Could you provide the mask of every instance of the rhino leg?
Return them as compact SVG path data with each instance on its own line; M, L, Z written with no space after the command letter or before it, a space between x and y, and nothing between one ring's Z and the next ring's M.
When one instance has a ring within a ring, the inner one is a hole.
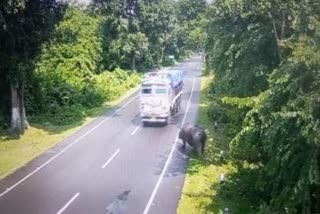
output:
M187 146L186 145L186 134L184 130L185 129L181 129L181 131L179 133L179 139L181 139L183 143L183 147Z
M201 141L201 152L203 155L204 151L204 150L206 142L206 136L205 133Z

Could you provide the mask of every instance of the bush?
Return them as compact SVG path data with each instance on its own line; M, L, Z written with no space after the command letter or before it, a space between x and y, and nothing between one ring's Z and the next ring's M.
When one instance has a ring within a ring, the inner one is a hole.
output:
M37 114L30 117L30 121L40 124L48 124L56 126L66 125L74 123L74 122L83 120L86 116L86 107L94 107L100 105L106 101L111 101L119 97L129 89L134 87L140 82L140 76L135 72L130 73L121 69L117 69L113 72L106 71L101 74L95 75L91 81L90 79L90 84L85 84L81 89L75 89L69 85L63 82L59 82L54 89L50 88L45 97L48 107L46 112L42 114Z
M129 89L134 87L139 83L140 79L139 75L137 73L133 72L130 74L127 72L119 68L112 72L106 71L101 74L95 76L96 86L97 92L104 100L109 101L116 99Z
M173 59L165 58L163 62L162 63L163 66L171 66L175 64L175 60Z
M226 123L229 119L227 114L226 113L225 109L220 105L215 102L213 102L209 105L208 109L207 114L208 112L208 117L212 119L212 121L215 121L219 123Z
M114 69L112 72L103 70L110 61L102 60L108 50L108 36L109 31L105 31L104 26L106 18L100 15L93 15L77 7L69 7L66 12L62 21L57 25L50 41L44 44L35 65L35 71L26 84L25 103L28 116L43 115L38 117L39 121L43 117L50 120L55 124L64 124L74 120L74 119L83 117L82 112L83 108L98 106L107 101L111 101L119 97L129 89L135 87L139 82L140 78L137 73L123 70L119 68Z
M81 105L74 105L72 106L58 107L58 110L57 108L58 113L50 112L45 113L40 115L32 116L29 119L30 121L39 124L48 124L56 126L67 125L74 123L76 121L80 121L85 118L85 108Z
M243 119L244 118L246 113L246 109L239 109L233 106L228 105L220 103L221 102L216 101L216 98L213 98L214 101L211 102L208 108L207 113L211 121L217 122L220 127L222 124L225 130L225 135L231 138L232 138L240 131Z

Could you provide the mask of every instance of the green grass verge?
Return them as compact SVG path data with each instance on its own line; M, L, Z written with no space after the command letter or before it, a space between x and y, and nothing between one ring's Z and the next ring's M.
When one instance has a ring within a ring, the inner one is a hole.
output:
M0 179L1 179L12 173L19 168L23 166L33 159L41 154L45 151L50 148L88 123L97 117L101 115L122 101L134 92L138 88L135 88L128 91L125 95L118 99L112 102L109 102L101 106L89 109L85 109L83 113L85 116L80 120L72 122L68 125L59 126L48 123L32 123L31 125L32 127L28 130L19 139L15 139L6 134L4 131L0 131Z
M220 184L220 173L224 173L226 175L226 179L236 170L231 163L220 162L219 155L220 151L226 151L228 148L228 141L224 135L222 129L215 130L213 125L207 115L207 108L210 102L210 99L208 90L210 85L213 80L213 76L207 75L203 75L201 79L201 96L199 108L199 114L198 123L204 127L205 127L208 135L208 140L204 157L197 158L194 154L190 157L189 165L181 199L178 206L177 213L180 214L218 214L223 213L224 208L229 208L231 213L240 213L249 214L250 212L249 204L237 194L233 194L232 189L228 188L223 188L225 184Z

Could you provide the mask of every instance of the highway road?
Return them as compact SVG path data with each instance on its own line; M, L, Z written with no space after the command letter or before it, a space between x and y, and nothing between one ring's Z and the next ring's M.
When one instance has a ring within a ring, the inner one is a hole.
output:
M139 119L138 92L135 93L106 114L96 119L25 166L6 178L0 181L0 214L7 214L148 214L175 214L181 195L190 151L190 147L183 149L181 143L177 137L181 125L190 122L196 122L200 94L201 57L194 57L174 67L184 71L184 85L182 105L181 111L173 118L168 126L156 126L142 127Z

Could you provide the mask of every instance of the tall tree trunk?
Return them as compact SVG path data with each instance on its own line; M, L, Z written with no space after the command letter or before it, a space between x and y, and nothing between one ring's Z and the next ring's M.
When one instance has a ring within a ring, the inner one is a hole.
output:
M21 84L19 88L19 84L11 84L11 131L15 134L19 135L24 133L25 129L29 128L29 124L27 120L24 103L24 84Z
M274 35L277 45L277 51L280 62L282 58L282 55L280 45L281 41L285 38L285 33L286 22L288 18L288 16L284 10L282 11L281 12L281 24L278 28L276 22L276 21L271 13L269 11L268 15L271 20L273 27Z
M20 102L18 90L18 85L16 84L12 84L10 85L11 91L11 128L10 128L13 133L18 135L20 134L22 130L21 115Z
M164 47L161 47L161 51L160 60L161 60L160 64L162 65L162 64L164 60L164 53L166 48L166 44Z
M311 214L311 205L310 207L311 203L311 200L309 188L305 193L304 201L303 210L303 214Z
M136 60L134 52L132 52L131 55L131 68L134 72L136 69Z
M158 53L157 55L157 68L160 69L161 69L160 55Z
M30 126L27 119L26 114L24 102L24 84L23 82L20 88L20 102L21 106L20 107L22 111L21 114L21 125L23 129L23 131L26 129L30 128Z

